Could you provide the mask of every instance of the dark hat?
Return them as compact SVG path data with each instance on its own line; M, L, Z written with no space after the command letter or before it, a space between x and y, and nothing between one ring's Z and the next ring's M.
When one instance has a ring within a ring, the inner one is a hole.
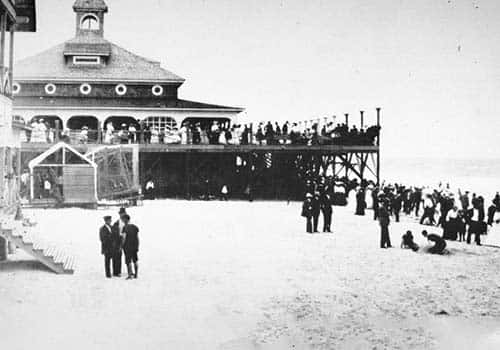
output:
M107 221L112 219L112 216L108 216L110 215L106 216L103 217L104 221Z
M119 214L121 215L122 214L126 214L127 213L125 208L123 207L122 206L119 210Z

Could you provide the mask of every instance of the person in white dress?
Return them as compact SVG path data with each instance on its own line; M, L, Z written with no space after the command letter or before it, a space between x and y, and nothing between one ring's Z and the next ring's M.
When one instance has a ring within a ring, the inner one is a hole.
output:
M111 144L113 141L113 135L115 130L113 125L112 122L108 122L106 125L106 129L105 134L104 143L109 144Z

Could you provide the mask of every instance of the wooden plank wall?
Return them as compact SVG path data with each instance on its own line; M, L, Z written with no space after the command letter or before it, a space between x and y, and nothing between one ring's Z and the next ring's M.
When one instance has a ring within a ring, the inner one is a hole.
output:
M96 203L95 195L94 168L90 166L76 166L66 165L63 170L63 187L65 202L69 204L73 203L77 203L81 204L86 203Z

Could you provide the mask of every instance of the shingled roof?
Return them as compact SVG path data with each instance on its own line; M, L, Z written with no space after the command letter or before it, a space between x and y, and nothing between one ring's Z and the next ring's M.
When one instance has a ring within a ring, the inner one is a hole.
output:
M111 50L111 54L107 63L104 67L97 68L93 67L74 67L66 64L64 53L68 43L72 43L77 39L72 39L65 43L60 44L41 53L22 60L16 63L16 68L14 71L14 79L18 81L40 80L55 81L59 80L70 81L102 81L143 82L174 82L183 83L184 79L169 71L161 67L159 62L150 60L132 53L108 41L101 39L103 44L109 44Z
M76 0L73 6L74 11L75 10L88 10L107 11L108 9L107 5L105 4L104 0Z

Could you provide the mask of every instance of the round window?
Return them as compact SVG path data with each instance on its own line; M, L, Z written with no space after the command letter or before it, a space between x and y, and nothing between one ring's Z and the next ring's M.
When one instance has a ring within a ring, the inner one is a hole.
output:
M163 87L159 85L156 85L152 87L152 91L153 95L157 96L161 96L163 93Z
M80 92L85 95L91 94L90 93L92 90L91 86L88 84L82 84L80 87Z
M19 83L13 83L12 87L12 91L14 94L18 94L21 90L21 87Z
M122 96L126 94L127 90L127 88L124 84L120 84L115 87L115 91L118 95Z
M47 84L44 89L45 89L46 94L52 95L53 94L56 92L56 86L53 84Z

